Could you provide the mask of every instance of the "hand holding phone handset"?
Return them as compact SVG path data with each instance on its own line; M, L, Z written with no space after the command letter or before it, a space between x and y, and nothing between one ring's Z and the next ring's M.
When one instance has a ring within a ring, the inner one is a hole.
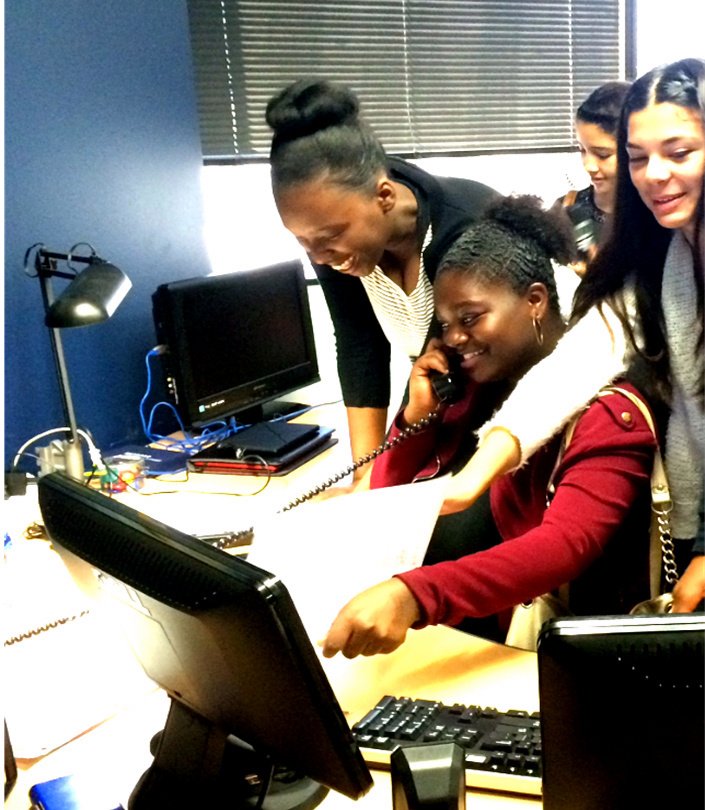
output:
M460 357L456 354L447 357L448 367L448 372L444 374L438 371L431 370L428 375L430 382L435 394L440 402L449 404L457 402L462 399L465 389L463 373L460 367Z
M408 385L408 399L403 412L403 418L407 425L413 425L430 413L435 413L442 405L456 402L463 398L465 383L465 376L460 366L461 358L456 352L449 352L440 339L435 338L430 341L424 353L417 358L411 370Z
M443 405L458 401L463 395L462 372L460 368L460 358L456 353L448 354L444 348L441 339L434 338L430 341L424 354L419 357L413 365L409 381L409 401L404 410L404 419L407 425L392 441L385 441L370 453L361 457L352 464L309 492L293 500L280 511L284 512L316 496L351 473L425 428L437 418Z
M455 402L462 398L464 389L462 372L459 365L460 359L457 355L447 355L440 340L433 339L429 343L427 350L414 364L409 381L409 402L403 414L408 425L393 440L385 441L376 448L312 489L291 501L277 512L282 513L312 499L347 476L405 440L428 427L439 415L443 405ZM251 527L245 530L231 533L212 542L214 546L224 549L243 544L243 539L251 541L253 531Z

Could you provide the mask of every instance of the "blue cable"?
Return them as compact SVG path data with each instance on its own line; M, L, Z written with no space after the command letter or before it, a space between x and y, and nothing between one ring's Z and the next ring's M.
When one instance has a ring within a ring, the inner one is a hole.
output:
M250 425L239 425L233 416L228 423L224 421L217 421L203 427L199 436L194 436L187 431L177 410L172 403L165 401L160 401L151 406L148 418L145 414L145 407L152 389L152 370L150 362L151 358L163 354L161 349L156 347L147 352L145 359L147 374L147 385L146 390L140 402L139 409L140 418L144 434L150 443L171 440L171 436L159 434L153 431L153 424L156 412L161 407L166 407L171 413L175 419L179 429L184 435L184 439L172 442L171 446L190 453L195 453L207 445L220 441Z
M205 446L221 441L251 426L250 424L238 424L236 418L231 416L227 423L221 420L207 425L202 428L200 435L194 436L186 430L182 420L176 408L172 403L165 401L159 401L152 406L147 417L145 413L146 404L152 390L152 370L150 362L151 358L161 355L165 349L161 346L153 348L147 352L145 359L147 374L147 386L139 405L139 413L143 431L149 443L154 443L162 441L171 441L170 446L191 454L198 452ZM153 431L153 424L156 412L161 407L166 407L172 414L178 426L179 431L183 433L184 439L175 441L168 435L161 435ZM307 406L293 413L286 414L271 420L273 422L286 421L303 414L322 404ZM335 404L328 402L321 405Z

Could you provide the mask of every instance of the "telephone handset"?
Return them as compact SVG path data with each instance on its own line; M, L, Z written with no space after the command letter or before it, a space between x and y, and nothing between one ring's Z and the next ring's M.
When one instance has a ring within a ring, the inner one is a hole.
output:
M459 401L463 397L465 378L461 368L461 357L456 353L448 355L449 373L431 372L429 377L435 393L439 400L439 404L435 409L415 423L406 427L391 441L386 440L370 453L360 458L352 464L320 485L286 505L280 512L285 512L311 499L359 468L370 462L383 453L395 447L409 437L423 430L439 416L441 406Z
M464 391L464 378L460 366L460 358L456 355L452 355L448 357L449 371L445 375L439 372L430 372L429 377L431 384L438 399L443 403L452 403L457 402L462 398Z
M439 400L439 404L436 409L415 423L406 427L391 440L386 440L371 452L359 458L353 463L309 491L291 501L277 512L282 513L290 510L301 504L310 500L383 453L395 447L409 437L423 430L438 417L441 405L456 402L461 399L464 391L463 376L460 367L460 358L456 355L449 357L449 373L432 372L429 376L435 393ZM201 538L218 548L225 549L250 543L253 537L253 527L217 537L209 536Z

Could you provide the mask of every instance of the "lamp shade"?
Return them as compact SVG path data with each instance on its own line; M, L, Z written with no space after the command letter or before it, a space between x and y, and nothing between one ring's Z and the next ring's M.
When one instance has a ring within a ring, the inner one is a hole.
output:
M110 318L122 301L132 285L126 275L114 265L104 262L99 262L90 265L73 279L48 309L45 320L47 326L53 328L66 328L89 325L101 322Z

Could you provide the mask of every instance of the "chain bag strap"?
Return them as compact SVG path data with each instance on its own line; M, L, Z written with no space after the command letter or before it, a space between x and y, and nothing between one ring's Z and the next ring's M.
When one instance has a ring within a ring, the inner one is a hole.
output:
M651 506L652 512L650 538L650 599L637 604L629 613L636 614L648 614L670 612L672 605L672 589L679 579L675 557L675 550L670 527L670 514L672 510L672 502L664 463L658 444L658 439L651 414L645 403L631 392L617 386L608 386L599 393L599 397L615 393L619 393L626 397L640 410L657 442L651 478ZM671 590L662 594L661 583L661 575Z

